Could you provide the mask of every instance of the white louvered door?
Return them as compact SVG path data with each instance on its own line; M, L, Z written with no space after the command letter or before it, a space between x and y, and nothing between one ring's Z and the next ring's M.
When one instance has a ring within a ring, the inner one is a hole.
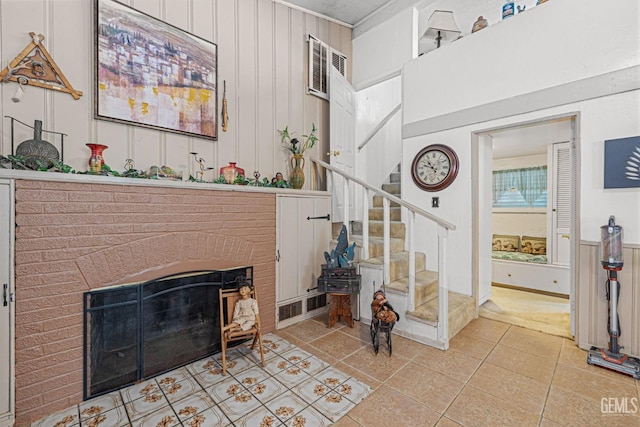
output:
M571 199L572 185L571 162L571 148L569 142L561 143L553 144L552 169L552 185L551 210L550 214L551 220L551 237L552 241L551 250L551 263L559 265L570 265L571 226L572 210Z

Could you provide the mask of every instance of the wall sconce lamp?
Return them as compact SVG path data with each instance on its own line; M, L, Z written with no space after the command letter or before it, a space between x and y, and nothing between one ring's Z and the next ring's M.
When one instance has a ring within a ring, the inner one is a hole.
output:
M427 29L421 38L435 38L437 47L438 49L441 44L441 40L450 41L457 39L461 32L455 22L452 11L435 10L427 21Z

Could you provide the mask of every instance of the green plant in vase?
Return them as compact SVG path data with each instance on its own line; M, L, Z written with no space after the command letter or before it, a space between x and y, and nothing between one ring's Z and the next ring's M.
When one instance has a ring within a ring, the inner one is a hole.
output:
M278 130L281 138L281 142L284 148L292 153L292 158L290 159L291 169L290 182L293 189L300 189L303 187L305 178L303 170L305 162L304 153L315 146L318 141L318 138L316 134L317 130L313 122L311 132L301 136L301 141L297 138L294 137L294 132L289 132L288 126L282 130Z

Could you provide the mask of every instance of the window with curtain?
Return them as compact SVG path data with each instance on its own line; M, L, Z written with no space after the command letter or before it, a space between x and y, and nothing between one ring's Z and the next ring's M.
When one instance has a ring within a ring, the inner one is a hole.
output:
M492 183L493 193L493 207L498 208L545 208L547 205L547 166L515 169L499 170L493 171Z

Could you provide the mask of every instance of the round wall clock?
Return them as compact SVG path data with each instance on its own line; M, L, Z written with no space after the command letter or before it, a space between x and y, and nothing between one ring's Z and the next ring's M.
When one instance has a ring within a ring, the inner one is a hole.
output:
M417 186L426 191L439 191L449 186L455 179L457 175L459 167L459 160L456 154L450 147L440 144L433 144L422 149L415 157L412 163L411 169L412 177Z

